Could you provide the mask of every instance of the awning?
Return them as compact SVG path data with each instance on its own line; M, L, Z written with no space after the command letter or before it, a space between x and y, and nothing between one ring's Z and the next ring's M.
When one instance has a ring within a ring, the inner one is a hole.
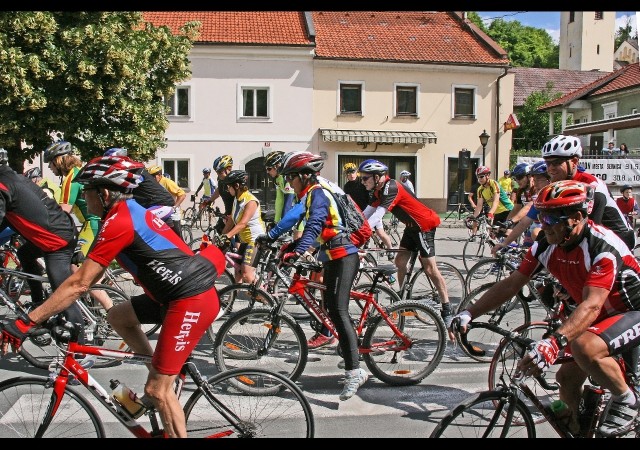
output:
M397 143L402 144L418 144L437 143L436 132L416 132L394 131L351 130L320 129L322 136L324 142L344 142L367 143L393 144Z
M594 133L605 132L609 130L618 130L625 129L640 128L640 113L633 114L595 121L580 123L566 126L562 134L571 135L584 135Z

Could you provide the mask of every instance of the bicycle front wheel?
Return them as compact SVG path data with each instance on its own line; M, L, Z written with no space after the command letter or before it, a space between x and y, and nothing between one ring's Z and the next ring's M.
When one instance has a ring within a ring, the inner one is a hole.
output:
M467 292L470 292L482 285L488 283L495 283L509 276L509 275L518 268L514 263L500 258L485 258L481 259L469 269L465 281Z
M479 235L471 236L463 248L463 262L465 270L469 271L471 267L481 259L491 257L491 245L488 239Z
M187 401L184 408L188 436L198 438L224 437L237 438L313 438L315 431L314 418L310 404L302 391L297 385L282 375L262 369L253 368L230 370L216 375L208 380L206 385L200 387ZM250 386L248 392L245 386Z
M429 438L536 438L535 424L527 408L520 400L506 392L500 391L486 391L475 394L456 407L444 417L432 432ZM512 420L507 419L510 415ZM507 413L512 410L512 414Z
M465 297L467 292L464 277L458 269L450 263L438 261L436 265L444 281L449 300L454 310L462 302ZM440 296L433 281L430 279L421 267L412 277L410 282L408 295L410 300L427 299L432 299L435 304L441 304Z
M379 314L372 318L372 323L368 325L361 350L363 354L363 359L373 375L385 383L396 386L403 386L416 384L433 372L440 362L445 349L447 332L443 321L437 311L431 307L423 303L412 301L400 301L385 309L389 317L385 318ZM389 322L393 323L398 331L393 330ZM402 337L407 338L409 342L402 341Z
M0 383L0 435L4 438L106 438L103 426L98 414L90 403L72 388L67 386L52 418L49 417L53 403L53 384L47 378L37 377L16 377ZM51 420L46 427L42 427L44 420Z

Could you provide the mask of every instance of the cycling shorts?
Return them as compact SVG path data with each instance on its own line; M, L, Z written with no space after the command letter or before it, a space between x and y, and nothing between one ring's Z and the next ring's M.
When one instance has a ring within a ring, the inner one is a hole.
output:
M253 266L255 262L258 253L256 250L255 243L241 243L238 250L238 254L242 256L243 259L241 264L246 265Z
M412 251L419 251L420 257L425 258L435 257L435 228L431 230L422 232L417 226L415 227L406 227L400 242L399 247Z

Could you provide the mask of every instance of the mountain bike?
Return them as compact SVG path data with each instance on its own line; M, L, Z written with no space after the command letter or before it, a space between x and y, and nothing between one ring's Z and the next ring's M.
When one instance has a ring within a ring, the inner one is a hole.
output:
M48 377L20 376L0 382L0 436L22 438L34 437L53 438L73 438L106 437L102 418L80 389L69 385L70 376L79 381L89 394L136 438L165 437L156 409L146 401L144 416L148 419L150 428L146 428L74 358L74 354L81 353L128 364L151 364L152 356L77 344L77 338L82 329L74 324L67 323L60 325L53 321L48 332L63 350L56 362L55 375ZM259 368L237 369L218 374L207 380L202 376L190 356L183 366L176 380L175 391L179 398L184 391L193 391L184 404L184 410L188 436L203 438L293 437L310 438L314 436L314 419L310 404L299 387L281 375ZM36 328L33 333L41 332L42 328Z
M190 227L199 229L205 233L210 226L215 225L214 218L222 216L222 215L218 207L213 207L212 202L208 201L207 202L197 201L196 196L192 194L190 198L193 204L184 211L184 222Z
M471 267L481 259L491 257L491 249L495 243L501 241L506 235L507 229L499 222L495 222L492 226L488 221L487 216L483 213L477 219L472 215L467 216L465 223L470 235L469 239L464 244L462 256L465 270L469 271ZM472 232L474 224L478 224L475 234Z

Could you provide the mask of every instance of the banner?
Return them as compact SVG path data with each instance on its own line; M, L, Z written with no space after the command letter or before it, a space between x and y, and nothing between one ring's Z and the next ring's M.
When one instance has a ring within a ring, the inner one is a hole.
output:
M514 129L519 128L520 124L518 120L516 115L513 113L509 115L507 120L504 124L504 132Z
M579 166L583 167L585 171L603 180L607 185L611 186L628 184L632 186L640 186L640 159L630 159L626 158L610 159L580 159ZM523 163L533 164L538 161L542 160L542 158L528 157L517 157L517 163Z

